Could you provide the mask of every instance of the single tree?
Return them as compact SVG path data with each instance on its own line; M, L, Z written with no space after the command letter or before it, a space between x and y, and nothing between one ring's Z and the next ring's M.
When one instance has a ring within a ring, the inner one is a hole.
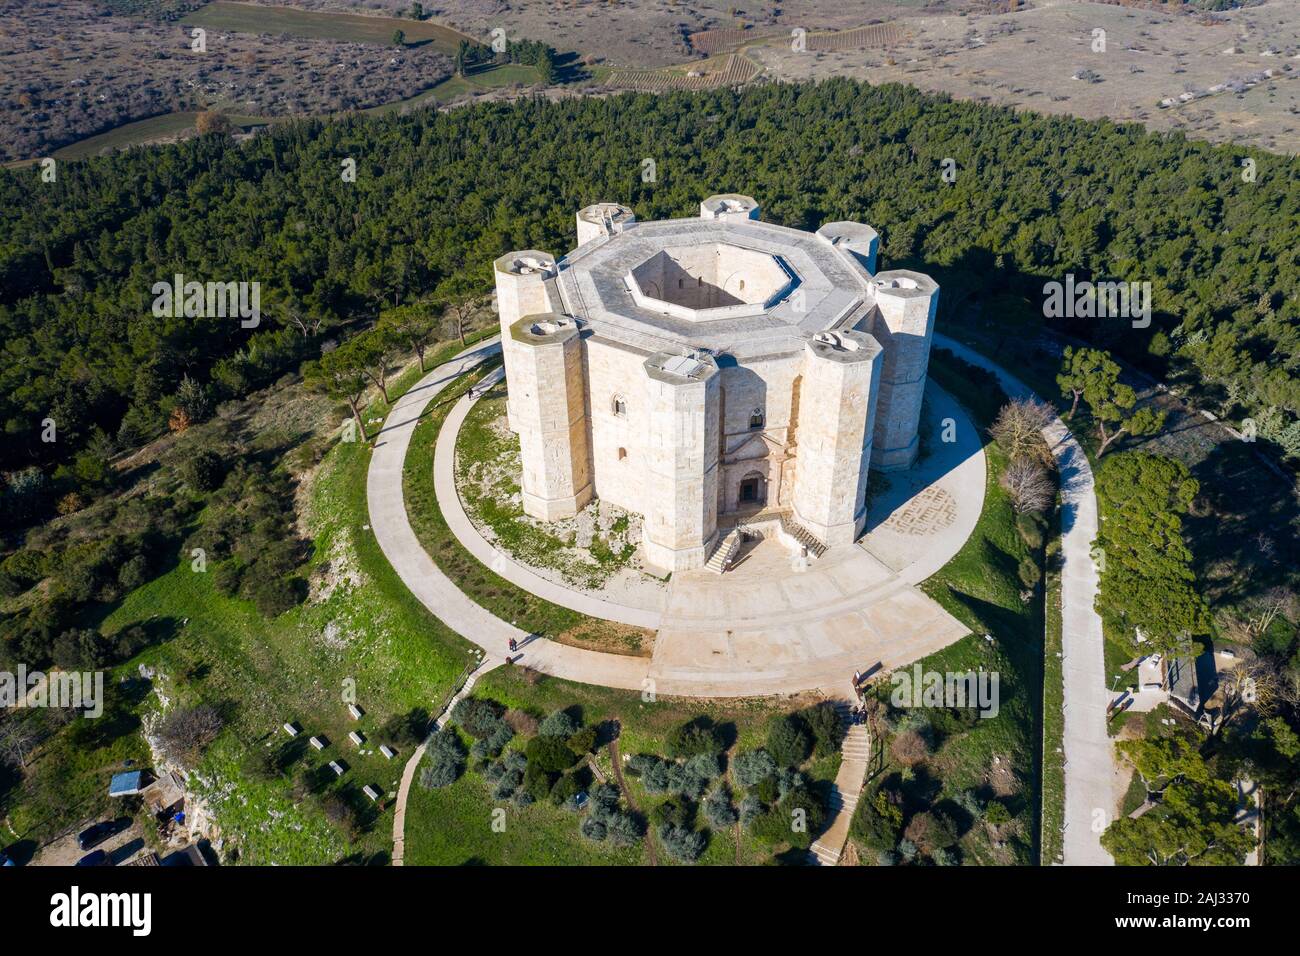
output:
M999 482L1011 497L1013 508L1018 514L1041 513L1052 503L1055 495L1055 484L1046 469L1037 461L1023 455L1010 462Z
M1103 351L1092 349L1074 350L1067 346L1062 371L1057 380L1063 391L1074 396L1070 416L1074 414L1081 399L1088 405L1098 429L1099 445L1097 454L1099 459L1115 441L1125 434L1137 437L1155 434L1164 426L1165 413L1149 407L1135 409L1137 395L1132 388L1119 381L1120 367Z
M427 349L437 338L438 325L433 313L434 307L427 303L414 303L381 312L379 322L380 328L388 329L402 347L414 351L417 357L421 373L426 370L425 361Z
M364 357L350 342L322 355L321 359L307 364L303 371L304 381L308 388L333 398L346 400L362 441L367 439L365 425L361 413L361 403L369 384L364 365Z

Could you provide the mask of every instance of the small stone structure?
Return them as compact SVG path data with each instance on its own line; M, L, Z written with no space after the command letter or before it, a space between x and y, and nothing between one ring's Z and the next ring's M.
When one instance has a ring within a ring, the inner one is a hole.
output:
M764 223L753 198L729 193L704 200L698 218L639 223L630 208L609 202L590 206L577 213L577 248L561 259L533 249L508 253L494 263L507 383L507 416L521 443L523 508L529 516L547 521L572 516L596 497L643 516L642 549L647 562L670 572L703 567L728 529L761 518L779 519L785 535L831 547L853 543L864 530L868 469L894 471L911 467L918 453L918 430L938 293L938 284L923 274L902 270L875 273L878 233L860 222L833 222L812 233Z

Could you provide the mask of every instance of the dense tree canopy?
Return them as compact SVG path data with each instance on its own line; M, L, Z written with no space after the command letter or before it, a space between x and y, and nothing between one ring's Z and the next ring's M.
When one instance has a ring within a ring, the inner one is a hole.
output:
M1300 162L1257 152L1257 181L1245 184L1239 175L1241 151L1119 126L954 102L897 86L872 87L838 80L815 85L768 85L737 91L481 104L451 111L287 123L242 145L217 136L60 166L52 184L32 169L0 172L0 420L5 432L0 471L70 460L99 434L123 448L163 430L185 375L223 399L268 384L304 358L319 356L320 338L431 294L450 280L477 294L489 291L492 258L514 248L569 249L575 209L599 199L627 202L644 219L690 214L705 194L734 190L756 195L770 220L808 229L834 219L863 219L881 230L883 263L921 265L943 283L941 321L961 316L974 297L1013 287L1032 296L1063 273L1153 282L1155 321L1148 330L1102 319L1071 328L1160 373L1192 371L1227 409L1255 413L1264 439L1300 442L1298 251L1300 247ZM261 323L153 315L151 287L178 274L199 281L261 283ZM938 176L943 158L955 157L960 173L951 186ZM41 442L41 422L49 417L59 424L58 442ZM646 156L656 163L655 182L640 176ZM340 175L346 160L355 160L355 182Z

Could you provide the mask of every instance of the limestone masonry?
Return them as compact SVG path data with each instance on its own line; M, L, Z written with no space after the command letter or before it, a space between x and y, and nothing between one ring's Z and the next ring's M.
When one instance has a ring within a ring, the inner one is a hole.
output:
M879 236L869 225L831 222L812 234L759 221L759 206L747 195L719 195L703 201L699 218L638 223L629 208L607 202L577 213L577 248L560 260L534 249L509 253L494 262L508 390L507 414L521 444L523 505L527 514L546 521L571 516L596 497L643 516L643 555L653 565L672 571L703 567L729 529L765 520L777 522L785 535L818 548L852 544L864 529L868 470L908 469L914 461L939 286L926 275L909 271L874 272Z

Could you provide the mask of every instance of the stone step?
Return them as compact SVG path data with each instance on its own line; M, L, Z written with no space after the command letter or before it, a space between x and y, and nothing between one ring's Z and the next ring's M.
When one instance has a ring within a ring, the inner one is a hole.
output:
M838 864L841 853L816 841L812 845L809 852L809 861L811 865L834 866Z
M807 549L808 553L815 558L821 557L827 549L826 545L800 524L787 515L781 515L781 525L783 531Z
M727 568L740 544L740 534L738 530L732 530L715 549L709 560L705 565L706 569L715 573L722 574Z

